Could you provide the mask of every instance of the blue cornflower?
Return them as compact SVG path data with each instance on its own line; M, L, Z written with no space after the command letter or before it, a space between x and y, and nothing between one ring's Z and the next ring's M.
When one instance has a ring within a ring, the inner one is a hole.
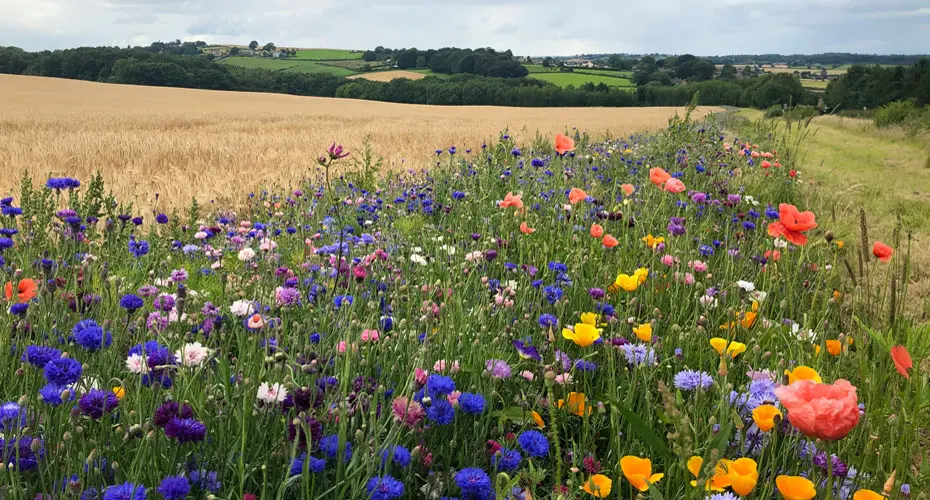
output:
M462 393L458 399L459 408L465 413L477 415L483 413L486 405L485 399L481 394L467 393Z
M106 332L93 320L88 319L80 321L72 328L72 335L75 342L85 349L91 351L96 351L104 347L109 347L112 341L112 336L110 332Z
M319 442L319 447L329 458L334 459L338 456L339 440L338 435L333 434L323 437ZM344 459L347 463L351 459L352 453L352 443L347 441L345 443Z
M715 251L714 247L704 244L706 245L701 245L699 248L699 253L703 256L710 256L714 255Z
M463 498L468 499L482 499L490 498L493 493L493 489L490 478L483 470L476 468L466 468L461 470L454 476L454 480L461 490Z
M128 294L123 296L120 300L120 307L131 313L143 307L144 306L144 302L141 298L134 294Z
M512 450L504 447L492 457L491 462L492 466L503 472L512 472L519 468L522 457L520 453L516 450Z
M18 404L14 402L7 402L0 405L0 430L9 431L17 429L26 425L27 416L25 410Z
M692 391L698 389L707 389L713 384L713 380L709 374L703 371L683 370L676 374L674 378L674 386L680 390L687 391Z
M77 179L69 178L49 178L46 183L46 188L55 190L74 189L80 187L81 183Z
M216 471L195 470L190 472L189 475L191 481L194 485L202 490L211 492L212 493L218 492L222 485L218 480Z
M146 488L142 485L137 485L129 482L122 484L108 487L104 493L103 500L145 500L146 494Z
M389 475L371 477L366 484L366 488L370 495L371 500L390 500L404 496L404 484L396 479Z
M82 374L82 364L71 358L58 358L50 361L44 366L44 375L48 382L60 385L67 385L72 384L78 381Z
M722 493L717 493L710 496L705 500L739 500L739 497L730 492L724 492Z
M97 389L91 389L80 398L79 403L79 407L82 413L94 420L99 420L106 413L112 412L118 405L118 400L113 392L105 391Z
M579 359L575 361L574 366L575 370L582 371L595 371L598 365L595 362Z
M11 239L7 237L0 237L0 251L11 248L14 246L14 241Z
M37 468L39 459L44 457L44 448L41 440L35 440L30 436L22 436L17 439L10 437L4 439L0 439L0 462L9 467L10 470L19 471L29 471Z
M60 385L53 383L48 383L38 391L41 398L44 402L54 407L63 404L64 402L62 395L67 388L68 390L68 400L71 401L75 399L76 395L74 390L67 386Z
M518 443L523 450L532 457L544 457L548 455L549 449L549 442L543 434L535 430L528 430L520 434L517 439Z
M426 415L428 419L439 425L446 425L451 423L454 418L454 408L445 398L435 400L426 410Z
M131 237L128 244L128 248L130 253L136 257L139 258L149 253L150 249L149 242L142 240L137 240L133 237Z
M409 466L411 460L411 456L408 449L399 445L395 445L386 449L381 452L381 466L384 467L388 460L392 460L396 464L403 468Z
M156 222L159 224L166 224L170 221L167 215L163 213L159 213L156 217Z
M27 362L32 365L38 368L42 368L50 361L61 357L63 353L59 350L50 346L34 345L30 345L25 350L21 357L21 361Z
M354 297L351 295L341 295L334 297L334 304L337 309L342 307L344 305L348 306L352 305L354 301Z
M165 500L181 500L185 498L189 495L191 488L188 479L183 476L169 476L164 478L156 490Z
M558 325L558 320L553 314L544 313L539 316L538 321L539 325L544 328L553 327Z
M170 438L175 438L179 443L190 442L198 442L202 441L206 435L207 430L204 424L193 418L182 418L174 417L169 421L165 427L165 435Z
M449 394L456 390L455 382L450 378L442 375L432 374L427 379L426 386L431 397L435 398Z
M14 303L10 308L10 313L14 315L20 316L24 316L27 312L29 307L29 303Z
M291 462L290 475L298 475L302 473L304 463L307 458L306 453L302 453L299 457L297 457ZM318 473L322 472L326 466L326 460L310 456L309 461L308 468L310 472Z
M544 287L544 294L547 301L551 304L553 304L562 298L565 292L560 288L553 285Z

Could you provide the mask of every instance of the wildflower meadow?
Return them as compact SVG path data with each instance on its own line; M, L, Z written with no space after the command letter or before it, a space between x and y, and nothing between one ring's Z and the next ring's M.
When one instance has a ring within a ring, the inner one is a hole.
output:
M686 115L658 134L601 139L575 129L553 137L501 137L485 144L436 149L434 162L417 170L380 173L370 167L371 152L329 148L303 182L251 194L237 211L157 209L143 214L109 195L100 176L4 186L0 224L0 380L0 498L23 499L461 499L832 499L855 500L927 498L930 485L929 331L902 313L908 274L906 241L897 235L833 234L827 215L810 211L812 197L793 158L765 137L734 137Z

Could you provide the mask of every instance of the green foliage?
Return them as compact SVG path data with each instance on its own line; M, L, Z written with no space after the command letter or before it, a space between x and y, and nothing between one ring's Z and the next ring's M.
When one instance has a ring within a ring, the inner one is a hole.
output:
M916 104L916 101L912 99L897 101L886 104L874 112L874 122L877 127L882 128L891 126L902 125L913 118L920 111Z
M930 58L921 58L909 66L895 66L891 67L854 65L847 70L846 74L830 82L824 95L826 101L830 107L837 106L842 109L851 109L876 108L897 101L912 99L917 106L930 105Z
M784 116L784 108L780 105L776 104L771 106L766 109L764 114L764 118L775 118Z

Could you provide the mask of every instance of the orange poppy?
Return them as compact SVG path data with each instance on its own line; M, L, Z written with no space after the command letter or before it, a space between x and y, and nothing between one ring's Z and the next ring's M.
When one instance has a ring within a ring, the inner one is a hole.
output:
M536 231L535 230L535 229L528 226L526 222L525 221L521 223L520 228L521 233L529 235Z
M900 344L891 348L891 356L896 369L903 376L908 380L910 376L908 370L913 368L913 363L910 355L906 348Z
M590 477L586 483L582 486L582 490L591 495L597 498L606 498L611 493L612 487L612 480L606 476L601 474L597 474Z
M586 397L584 393L570 392L567 401L560 399L557 402L557 407L560 408L566 406L567 411L579 416L584 416L586 409ZM587 413L591 414L591 409L587 407Z
M838 340L826 340L826 346L827 350L831 355L835 356L839 356L842 352L842 343Z
M664 474L660 473L653 474L651 460L647 458L642 458L634 456L625 456L620 461L621 469L624 475L631 485L643 493L648 490L650 485L656 483L664 477Z
M604 230L602 226L598 224L594 223L592 223L592 225L590 229L590 233L592 237L598 238L598 239L602 237L604 233Z
M38 288L36 281L30 278L24 278L17 283L16 290L16 301L19 303L26 303L28 302L37 296ZM13 300L13 284L10 282L6 282L4 289L4 294L7 301Z
M812 500L816 495L816 490L813 482L801 476L793 476L781 475L776 477L776 487L785 500Z
M555 151L559 154L564 154L569 151L573 151L575 149L575 145L573 140L567 136L563 134L557 134L555 138Z
M803 233L817 227L814 213L810 211L801 212L793 205L782 203L779 207L780 221L769 223L768 230L768 235L775 237L782 237L795 245L802 246L807 243L807 236Z
M568 194L570 204L576 204L586 199L588 195L584 190L577 188L572 188Z
M686 187L684 183L680 180L676 178L671 178L666 181L664 188L665 190L671 193L679 193L685 191Z
M622 183L621 188L627 197L628 196L632 195L635 191L635 187L631 184L623 184Z
M668 172L663 169L659 168L652 168L649 172L650 176L650 180L655 186L660 186L669 180L671 176Z
M866 489L862 489L855 492L853 496L853 500L885 500L885 497L871 490Z
M545 422L542 417L538 412L532 410L531 414L535 424L540 428L544 428L545 426Z
M514 196L512 192L508 192L504 199L504 200L498 202L499 208L522 208L523 206L522 195L515 195Z
M882 262L886 263L890 261L894 252L893 248L877 240L873 245L872 254Z
M620 243L616 238L609 234L608 234L603 237L602 242L603 246L608 249L616 246Z

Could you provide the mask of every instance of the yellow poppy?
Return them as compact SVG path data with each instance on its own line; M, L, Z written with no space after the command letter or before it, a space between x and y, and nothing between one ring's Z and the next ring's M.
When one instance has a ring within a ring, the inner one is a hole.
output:
M632 329L634 334L642 341L649 344L652 340L653 331L652 328L651 323L644 323Z
M540 428L544 428L545 426L545 422L542 417L538 412L532 410L531 414L534 421L536 425Z
M663 478L664 474L658 473L653 475L651 460L647 458L642 458L634 456L625 456L620 461L621 469L625 477L630 483L634 487L640 491L647 491L650 484L654 484Z
M792 384L798 381L805 380L809 380L816 383L822 383L822 379L816 370L804 365L800 365L790 371L786 370L784 372L788 379L788 385Z
M612 480L606 476L601 474L596 474L589 478L582 487L582 490L591 495L597 498L605 498L610 494L612 487Z
M640 280L635 274L632 276L625 274L621 274L617 276L617 277L613 285L614 289L621 289L628 292L633 292L637 289L640 284Z
M562 333L563 337L574 342L577 345L581 347L587 347L591 345L600 338L600 334L601 330L592 325L584 323L575 323L574 331L567 328L563 328Z
M710 339L710 345L722 356L726 353L732 358L734 358L747 350L746 344L734 341L728 343L726 339L717 337Z
M795 476L780 475L776 477L776 487L785 500L812 500L816 495L816 490L813 482L803 477Z
M596 326L599 318L597 314L592 312L585 312L580 315L581 322L589 325Z
M640 284L645 283L648 276L649 272L647 268L639 268L634 271L633 276L637 277Z
M769 404L762 404L755 408L752 413L753 420L759 429L763 432L769 432L782 419L783 415L781 411L773 405Z
M125 395L125 390L126 389L121 386L116 386L112 388L112 391L118 400L122 400Z
M658 237L654 237L650 234L649 234L641 239L648 247L652 249L656 249L660 244L664 243L665 238L660 236Z
M729 461L727 465L727 472L733 491L742 496L746 496L750 494L755 487L758 481L759 475L756 462L749 458L740 458L736 460Z
M713 476L705 482L705 489L712 491L722 491L727 487L731 485L726 470L726 460L722 460L717 463ZM699 478L703 464L703 458L698 456L692 456L688 461L686 465L688 470L695 478ZM697 488L697 480L691 480L690 485Z
M571 413L580 416L585 415L586 405L586 397L584 393L570 392L568 396L567 407L566 409ZM557 402L557 407L561 408L566 404L565 400L559 399ZM588 408L588 412L590 415L590 408Z

